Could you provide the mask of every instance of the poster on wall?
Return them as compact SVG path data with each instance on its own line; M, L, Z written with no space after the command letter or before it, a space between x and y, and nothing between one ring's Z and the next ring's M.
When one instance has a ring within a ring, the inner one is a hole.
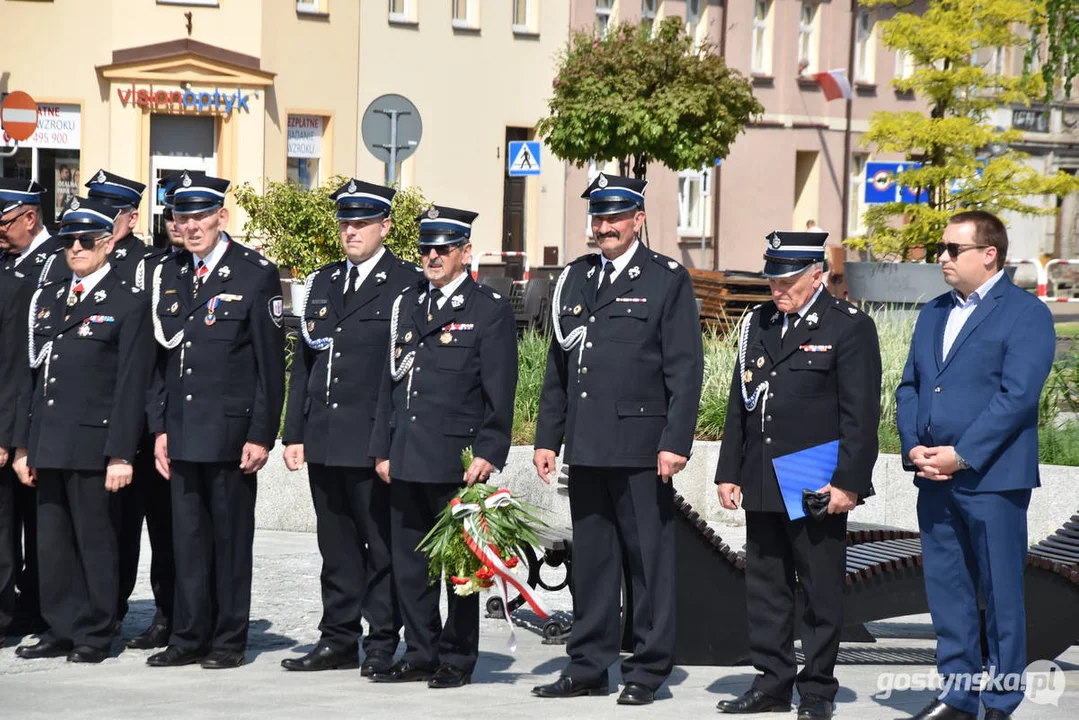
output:
M289 115L287 131L287 156L291 158L319 158L322 153L322 141L324 126L324 118L319 116L301 115Z
M79 183L79 159L64 159L56 158L55 163L55 177L53 186L55 191L55 217L59 218L63 209L72 198L78 195Z
M38 103L38 124L35 132L28 140L18 143L19 147L26 148L79 150L81 146L81 114L79 105L71 104ZM11 147L14 143L6 132L0 132L0 147Z

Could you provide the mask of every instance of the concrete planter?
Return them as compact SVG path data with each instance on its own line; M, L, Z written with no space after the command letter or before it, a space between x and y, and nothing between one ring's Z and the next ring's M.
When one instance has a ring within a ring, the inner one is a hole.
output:
M851 301L885 304L911 308L919 307L936 297L951 290L945 281L939 263L848 262L844 262L844 271ZM1014 279L1016 266L1008 266L1005 270L1009 277Z

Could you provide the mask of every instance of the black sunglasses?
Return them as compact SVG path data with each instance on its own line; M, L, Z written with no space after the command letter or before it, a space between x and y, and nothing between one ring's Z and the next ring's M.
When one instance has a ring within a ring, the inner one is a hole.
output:
M84 250L90 250L94 248L98 241L105 239L108 236L96 235L98 236L76 235L67 235L62 237L61 243L65 249L72 249L77 241Z
M450 245L419 245L418 247L420 255L426 257L433 248L439 257L449 255L454 250L462 246L461 242Z
M992 246L981 244L962 244L953 242L951 243L938 243L933 246L937 256L940 257L946 252L953 258L959 257L957 256L966 250L978 248L987 248Z

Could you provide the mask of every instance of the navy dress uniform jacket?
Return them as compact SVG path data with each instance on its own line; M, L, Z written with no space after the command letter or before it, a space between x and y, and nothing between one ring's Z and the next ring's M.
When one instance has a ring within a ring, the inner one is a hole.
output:
M52 236L47 239L25 259L17 265L15 264L16 256L5 254L0 262L0 270L6 273L11 273L17 278L26 282L31 288L35 288L43 281L43 274L53 257L59 255L63 259L63 249L58 236ZM61 278L66 281L71 275Z
M471 445L474 457L483 458L500 470L506 462L510 448L517 377L517 354L515 316L508 300L467 276L440 310L431 304L432 321L428 322L428 281L422 278L396 299L398 322L393 343L394 361L399 363L415 351L412 369L396 382L385 369L369 454L373 457L389 458L392 478L419 483L462 483L463 471L460 452Z
M154 266L168 254L166 250L149 246L133 233L129 233L115 242L113 250L107 258L112 270L128 285L143 290L148 290ZM66 262L65 255L61 252L50 257L47 261L39 282L42 285L50 282L63 281L72 276Z
M871 477L877 455L880 406L881 359L876 329L872 319L853 305L823 291L802 318L781 340L783 315L771 301L751 310L745 359L746 389L750 397L759 384L769 382L754 411L747 411L742 396L742 369L736 365L730 390L729 403L715 481L740 485L744 510L781 512L785 510L772 462L774 458L839 439L839 459L830 484L863 497L872 494Z
M389 328L393 302L402 291L415 285L419 268L394 256L387 250L345 308L343 297L348 271L346 261L335 262L317 270L308 277L303 321L305 335L297 345L292 365L283 439L284 444L303 443L306 462L338 467L374 467L374 458L368 454L382 376L386 371L389 342ZM320 350L310 347L306 338L325 346Z
M150 432L167 432L169 459L200 463L239 461L245 441L272 448L277 437L284 398L284 341L280 323L282 315L279 274L274 264L223 234L221 241L230 243L212 273L208 274L196 300L193 294L193 268L190 251L172 254L156 267L151 289L157 342L167 349L159 361L149 418ZM218 303L210 319L209 303L215 298Z
M36 291L29 311L35 339L30 353L44 357L34 372L33 392L28 432L23 433L29 466L40 469L103 470L111 457L133 461L145 423L145 394L154 360L148 295L124 283L112 270L70 310L69 318L65 319L71 280L44 285Z
M535 447L559 451L565 437L565 461L571 465L603 467L652 467L660 450L687 457L691 456L703 376L703 353L699 317L688 272L674 260L655 253L642 244L597 303L595 297L602 262L598 253L585 256L573 262L557 299L560 328L564 338L582 327L586 336L568 352L554 338L550 348L540 402Z
M27 315L32 291L28 284L20 281L11 274L0 274L0 447L11 451L15 445L15 431L17 418L26 416L29 411L28 403L30 384L30 377L27 353Z

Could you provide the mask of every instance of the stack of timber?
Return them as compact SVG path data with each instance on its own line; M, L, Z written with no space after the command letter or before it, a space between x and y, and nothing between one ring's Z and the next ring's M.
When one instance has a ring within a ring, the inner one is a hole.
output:
M694 288L694 294L701 304L700 316L702 327L723 333L737 326L745 311L760 303L767 302L771 297L767 280L759 273L732 271L711 271L695 269L689 269Z

